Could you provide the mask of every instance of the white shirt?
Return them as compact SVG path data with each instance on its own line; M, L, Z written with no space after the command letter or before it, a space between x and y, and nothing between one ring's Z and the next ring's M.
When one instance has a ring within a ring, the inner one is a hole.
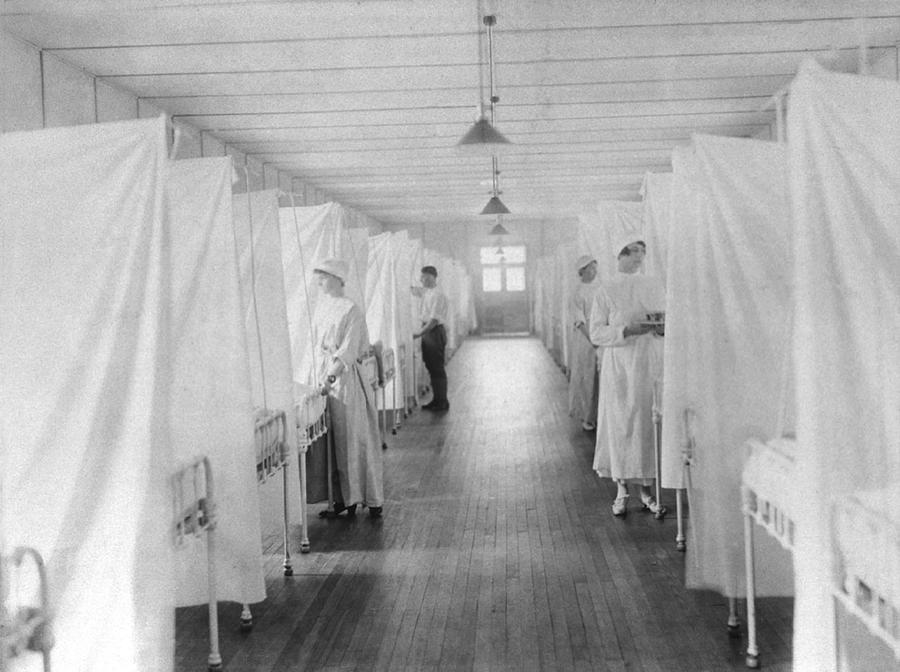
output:
M446 324L448 315L448 300L442 291L438 287L424 289L422 293L421 314L421 320L423 324L427 324L431 319L435 319L438 324Z

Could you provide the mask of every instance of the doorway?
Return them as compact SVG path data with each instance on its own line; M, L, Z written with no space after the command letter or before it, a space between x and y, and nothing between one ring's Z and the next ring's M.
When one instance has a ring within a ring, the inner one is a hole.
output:
M515 334L528 333L530 328L528 297L526 281L526 247L522 245L504 246L503 245L480 247L481 277L481 293L482 301L480 321L480 330L482 334Z

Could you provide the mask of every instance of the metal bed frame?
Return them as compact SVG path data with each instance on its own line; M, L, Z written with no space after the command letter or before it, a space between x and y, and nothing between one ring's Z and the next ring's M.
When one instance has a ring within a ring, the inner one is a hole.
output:
M763 443L754 439L748 442L750 456L742 474L741 493L742 511L744 515L744 535L747 606L748 641L745 662L748 668L758 668L760 664L757 639L755 597L755 562L753 545L754 523L760 526L784 548L793 554L796 532L796 525L792 512L790 494L795 486L794 440L784 437ZM730 598L729 629L737 629L737 620L734 611L734 598ZM765 460L771 466L765 469L765 478L758 477L761 470L758 465Z
M285 576L292 576L293 572L290 552L289 533L290 526L288 498L290 490L288 481L289 477L290 453L286 440L287 434L287 422L285 412L281 410L259 409L255 420L254 443L255 449L257 482L261 485L280 471L282 472L283 502L283 546L284 550L283 569ZM248 604L242 604L241 630L246 632L252 629L253 625L252 613Z
M304 386L303 390L296 394L295 404L297 428L297 445L300 467L300 482L301 534L300 551L305 554L310 552L310 543L308 535L307 496L307 454L314 442L327 434L328 428L327 406L325 400L314 387ZM329 447L329 470L330 468L330 445ZM331 494L329 477L329 497Z
M382 449L387 449L386 436L386 432L388 424L388 413L386 397L386 388L388 383L394 380L395 376L395 358L393 349L388 348L383 351L381 361L381 373L382 383L380 387L382 400L380 413L381 417L381 421L379 424L382 443ZM396 384L394 386L394 397L396 394Z
M406 416L408 407L405 398L404 398L397 400L397 385L395 381L393 388L393 395L394 421L392 430L392 434L396 434L401 425L401 419ZM395 376L401 381L401 387L404 388L402 393L404 397L406 396L405 390L406 378L406 373L408 365L406 357L406 344L398 344L397 357L398 366L396 368L399 375Z
M837 569L831 585L831 592L836 604L841 604L847 612L860 621L872 635L884 642L892 651L900 668L900 606L897 602L898 571L900 571L900 525L885 514L882 507L874 506L860 493L845 498L836 503L833 510L834 537L837 542L833 551L837 560ZM885 492L882 501L895 502L897 487Z
M40 652L42 659L44 672L51 672L51 659L50 655L54 642L49 597L49 589L44 561L39 552L31 547L16 547L8 557L0 555L0 670L10 669L12 660L28 652ZM7 609L7 598L14 590L16 583L15 579L26 560L30 560L37 572L39 583L39 605L16 604L12 613Z
M207 664L209 671L216 672L222 670L222 660L219 648L217 603L215 534L216 520L213 473L209 459L205 456L196 459L189 465L175 473L173 480L173 529L176 548L184 545L190 537L206 537L207 548L209 601L208 605L210 648Z

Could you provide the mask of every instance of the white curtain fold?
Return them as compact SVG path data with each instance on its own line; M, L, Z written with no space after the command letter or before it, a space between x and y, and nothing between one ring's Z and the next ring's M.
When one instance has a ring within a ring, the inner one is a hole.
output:
M169 351L172 374L170 421L176 464L185 465L201 454L210 458L215 481L217 556L217 600L244 603L259 602L265 598L254 442L254 417L244 311L241 294L231 195L232 165L229 157L177 161L171 164L166 192L171 225L170 240L173 331ZM176 552L177 589L176 600L178 607L208 602L206 542L202 537L188 542Z
M344 294L365 311L367 261L368 246L359 234L350 232L351 212L335 202L316 206L280 208L279 215L281 231L283 271L295 382L306 383L311 380L316 370L310 330L310 326L319 294L312 270L317 261L330 257L337 257L347 262L349 271Z
M646 173L641 191L643 198L642 226L643 230L642 237L647 245L647 253L643 266L646 274L659 278L665 287L667 279L667 264L669 233L669 225L671 214L672 173Z
M286 305L279 224L278 191L268 190L233 195L233 226L239 262L240 284L250 367L251 399L255 409L281 410L287 414L287 446L296 446L296 421L293 400L293 373ZM282 515L281 478L259 486L261 505L264 509L263 521L278 521ZM299 497L287 496L291 520L300 520Z
M393 379L385 387L385 403L392 409L396 398L396 408L403 408L404 390L402 378L399 374L399 345L405 342L400 331L399 292L410 290L397 280L393 252L392 233L386 232L368 238L368 251L366 293L367 297L366 318L370 338L374 341L381 341L384 347L394 350L396 371Z
M791 249L785 148L775 143L695 135L687 178L691 183L684 194L673 192L673 198L696 204L687 218L676 220L678 242L670 257L664 372L663 423L664 451L679 456L686 432L692 432L694 450L689 488L691 532L685 582L689 588L710 588L732 598L745 595L745 586L740 484L748 438L767 440L775 435L785 379L785 356L790 338ZM765 535L757 535L759 564L767 569L758 579L757 594L791 594L792 588L787 557L776 563L768 558L784 551ZM677 470L663 486L682 485ZM678 157L676 173L686 168L685 157ZM690 428L685 426L685 412L694 416Z
M788 126L792 212L796 229L796 327L793 346L797 378L798 476L804 486L798 517L795 562L798 584L794 623L794 670L835 670L833 603L828 590L840 578L835 550L843 541L834 537L833 514L836 503L853 495L865 500L865 493L895 491L900 479L900 330L900 226L900 167L896 161L900 153L900 87L896 82L827 72L811 61L804 64L791 87ZM889 526L897 526L893 503L886 499L880 510ZM876 584L899 581L888 564Z
M19 545L36 548L47 563L55 642L52 655L55 670L142 670L168 672L174 664L174 600L170 478L173 460L168 418L174 402L168 391L171 272L163 197L166 168L165 124L162 118L0 135L0 313L6 317L0 333L0 387L2 451L0 455L0 545L7 554ZM43 670L39 656L32 654L15 669Z

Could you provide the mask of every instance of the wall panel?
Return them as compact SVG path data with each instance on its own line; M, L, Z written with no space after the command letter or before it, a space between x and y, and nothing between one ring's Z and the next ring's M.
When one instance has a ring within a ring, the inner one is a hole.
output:
M97 121L101 122L134 119L137 114L137 101L134 95L117 88L110 86L102 81L96 81L96 103L97 107L96 114Z
M18 131L39 129L43 125L40 58L38 50L3 32L0 36L0 81L3 91L15 91L16 95L0 95L0 132Z
M44 51L43 60L44 127L67 126L96 123L93 77Z

